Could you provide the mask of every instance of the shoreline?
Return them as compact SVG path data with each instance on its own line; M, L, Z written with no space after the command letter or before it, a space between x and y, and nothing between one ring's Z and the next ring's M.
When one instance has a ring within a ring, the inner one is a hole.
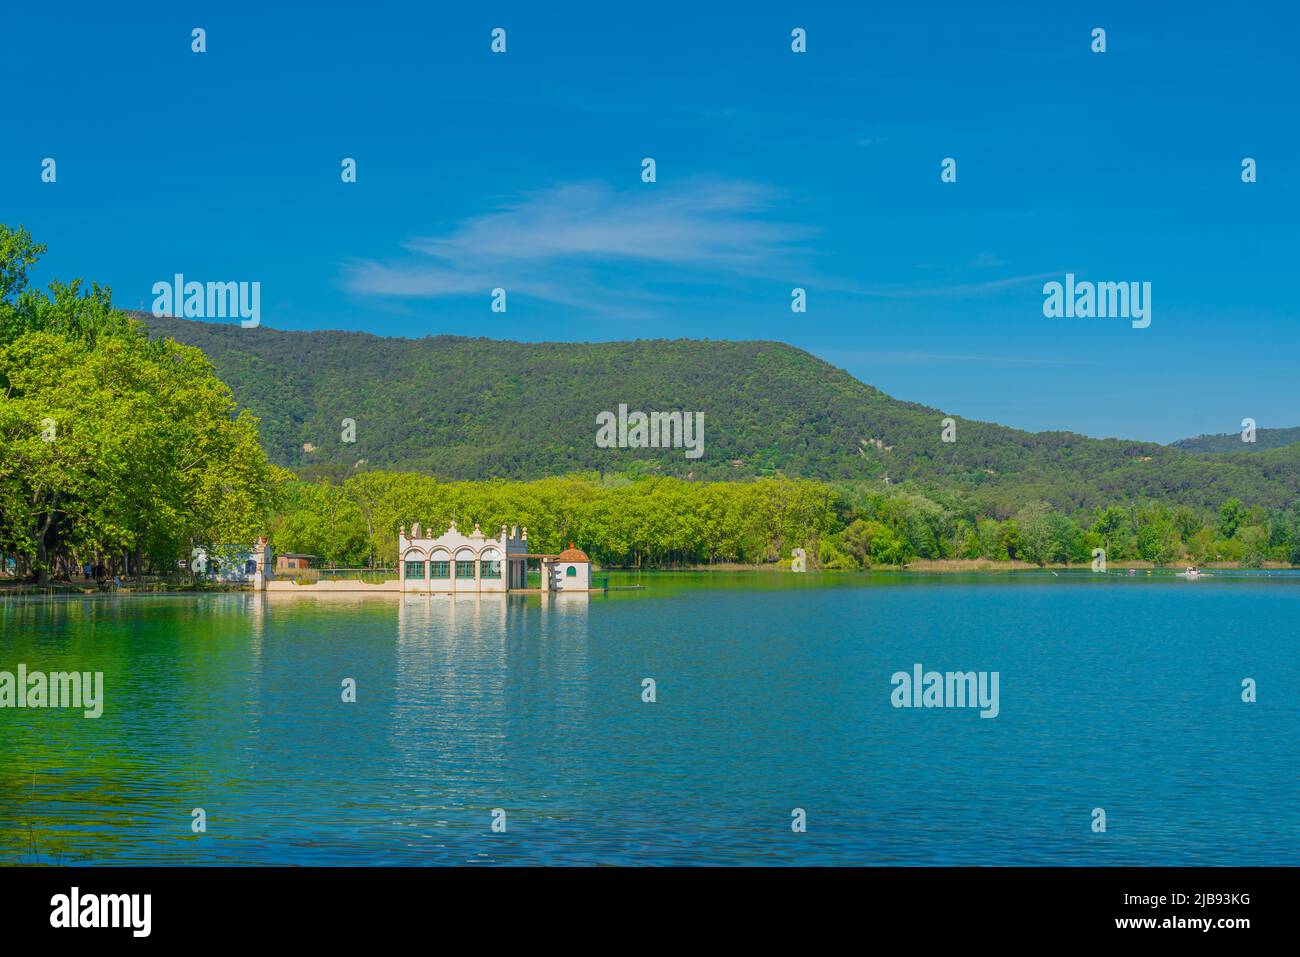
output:
M931 573L949 573L1031 571L1091 571L1091 563L1051 563L1043 565L1016 560L1000 561L988 559L919 559L902 565L880 565L857 569L825 569L809 568L808 572L858 574L866 572ZM654 573L683 571L690 572L742 572L791 573L789 562L756 565L729 563L677 566L670 568L645 568L640 571ZM1254 568L1243 568L1238 562L1210 562L1195 564L1201 570L1297 570L1300 566L1280 562L1265 562ZM1186 567L1185 561L1162 565L1142 560L1107 562L1107 571L1135 569L1144 570L1183 571ZM636 568L600 567L598 572L636 574Z
M1091 571L1091 563L1056 563L1039 566L1033 563L1014 561L1003 562L983 559L968 560L943 559L939 560L919 560L902 567L905 571L948 572L1034 570L1052 570ZM1141 571L1184 571L1188 563L1157 564L1141 560L1107 562L1107 571L1135 569ZM1255 571L1278 570L1295 570L1298 566L1280 562L1265 562L1254 568L1244 568L1237 562L1207 562L1195 564L1197 568L1203 570L1238 570Z
M986 559L921 559L899 566L882 565L859 569L808 569L813 573L845 575L884 572L898 574L993 574L1029 571L1091 571L1091 563L1061 563L1042 565L1020 561L997 561ZM107 596L118 594L136 595L245 593L254 590L248 586L227 584L168 586L155 582L136 587L126 585L109 591L70 582L53 582L44 586L0 580L0 596L60 595ZM639 571L654 575L682 572L793 574L788 563L768 563L760 565L733 563L719 563L708 565L685 565L669 568L614 568L598 567L596 571L603 574L636 575ZM1159 565L1145 561L1107 562L1107 571L1181 572L1186 566L1182 563ZM1296 571L1300 566L1279 562L1266 562L1255 568L1245 568L1235 562L1214 562L1197 564L1201 570L1274 571Z

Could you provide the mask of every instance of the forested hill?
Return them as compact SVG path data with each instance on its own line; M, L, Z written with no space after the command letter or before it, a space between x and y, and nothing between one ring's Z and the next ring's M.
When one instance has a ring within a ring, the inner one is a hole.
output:
M1255 452L1284 447L1300 443L1300 428L1257 429L1254 442L1243 442L1241 432L1206 435L1175 441L1172 445L1185 451L1226 453L1239 452Z
M1000 511L1039 498L1071 511L1145 497L1214 508L1233 495L1251 504L1279 506L1295 501L1300 485L1298 446L1246 456L1202 455L1151 443L1089 438L1066 432L1032 433L956 417L956 442L941 442L943 411L894 399L802 350L781 343L689 340L594 343L526 343L445 336L411 340L348 332L290 332L142 316L154 332L202 348L239 401L262 418L262 440L273 460L307 475L381 467L427 471L444 479L531 478L585 470L620 473L632 471L713 479L742 479L765 475L896 484L911 479L928 488L966 490ZM690 460L681 449L607 449L596 447L597 415L624 402L630 411L703 411L704 455ZM341 441L343 419L356 422L355 444Z

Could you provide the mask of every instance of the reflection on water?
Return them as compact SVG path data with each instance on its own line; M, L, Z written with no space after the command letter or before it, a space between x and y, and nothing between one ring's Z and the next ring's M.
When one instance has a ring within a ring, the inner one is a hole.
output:
M98 721L70 711L0 709L0 863L289 863L1296 864L1300 819L1294 803L1300 692L1294 625L1300 601L1295 579L1197 583L1040 576L937 577L716 575L641 576L642 590L559 595L215 595L0 602L0 669L104 671L107 703ZM927 668L1001 672L1001 714L990 721L972 712L891 708L890 674L920 662ZM1240 702L1241 678L1258 680L1260 701ZM1107 809L1107 834L1090 833L1092 808ZM789 830L793 807L807 809L808 833ZM490 832L492 808L507 810L508 832ZM209 832L192 834L190 811L205 809ZM643 678L656 679L658 701L641 701ZM356 703L343 702L344 680L356 681Z

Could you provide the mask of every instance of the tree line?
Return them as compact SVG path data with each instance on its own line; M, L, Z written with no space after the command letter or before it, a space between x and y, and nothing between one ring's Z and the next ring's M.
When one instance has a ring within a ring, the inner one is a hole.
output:
M271 526L273 544L285 550L302 551L341 566L395 563L397 527L418 521L436 536L454 519L462 529L479 523L487 535L496 535L501 525L527 525L534 551L556 552L573 540L601 565L621 567L663 567L725 563L759 564L788 561L794 548L804 548L813 567L847 569L898 566L920 559L979 559L1050 564L1088 563L1100 547L1111 561L1182 562L1236 562L1248 567L1270 562L1300 563L1300 505L1285 509L1249 507L1232 497L1215 513L1156 502L1109 506L1081 515L1067 515L1042 502L1029 503L1002 519L983 514L978 501L955 493L778 478L739 482L698 482L669 477L603 477L595 473L532 481L443 482L418 473L369 471L343 481L287 482Z

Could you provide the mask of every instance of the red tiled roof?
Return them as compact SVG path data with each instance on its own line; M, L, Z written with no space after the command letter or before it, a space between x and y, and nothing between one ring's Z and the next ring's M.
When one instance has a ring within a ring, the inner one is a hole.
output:
M581 550L576 548L571 541L568 547L557 556L557 560L561 562L589 562L590 560L586 554Z

